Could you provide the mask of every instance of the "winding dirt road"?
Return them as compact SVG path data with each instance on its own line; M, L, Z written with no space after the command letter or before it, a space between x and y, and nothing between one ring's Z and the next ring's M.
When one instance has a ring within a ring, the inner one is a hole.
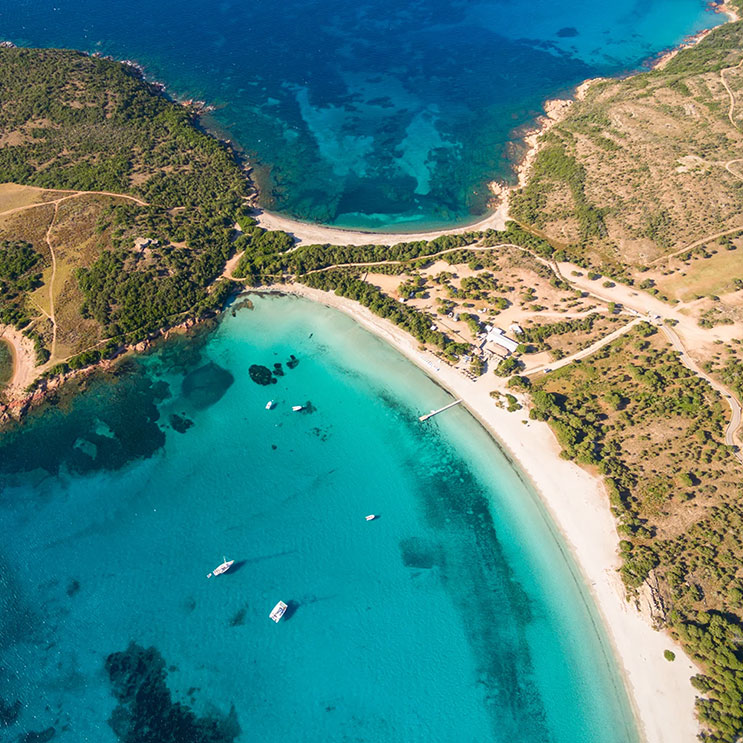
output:
M670 319L674 321L681 334L691 338L699 337L701 332L710 340L728 340L738 332L734 326L704 330L699 328L695 318L680 312L681 306L672 307L650 295L620 284L597 291L594 281L588 278L579 266L569 263L560 263L553 265L559 276L569 283L590 295L604 302L614 302L636 313L659 327L679 353L682 363L710 384L726 401L731 411L731 418L725 433L725 443L731 446L738 446L736 434L741 425L743 410L740 402L725 385L716 380L704 371L689 353L677 331L671 329L662 319ZM739 448L735 457L743 463L743 453ZM723 333L727 334L723 339Z

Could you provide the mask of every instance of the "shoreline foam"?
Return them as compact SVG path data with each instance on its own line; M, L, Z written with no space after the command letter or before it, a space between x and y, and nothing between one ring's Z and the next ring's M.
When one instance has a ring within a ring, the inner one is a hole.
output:
M600 616L632 705L640 735L648 743L693 743L699 731L694 705L696 694L688 679L699 671L676 642L651 626L651 602L644 596L634 605L626 601L624 587L619 576L618 535L603 480L560 457L560 446L546 423L530 420L523 410L512 414L496 406L489 393L498 383L484 376L473 382L428 352L420 352L415 341L402 330L351 300L326 292L299 285L281 285L268 290L251 289L247 292L294 294L346 313L367 330L388 343L456 397L461 398L465 406L529 480L571 553ZM671 648L676 655L676 661L668 662L662 653Z

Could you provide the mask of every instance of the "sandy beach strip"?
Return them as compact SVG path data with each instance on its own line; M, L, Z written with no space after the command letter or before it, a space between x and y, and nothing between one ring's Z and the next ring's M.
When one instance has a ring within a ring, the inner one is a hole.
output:
M254 216L261 228L268 230L281 230L293 236L299 244L366 245L392 245L400 243L434 239L442 235L459 234L474 231L484 231L489 229L504 230L507 219L507 210L504 203L493 212L475 223L459 227L426 232L404 233L370 232L346 229L305 222L268 211L261 211Z
M598 609L629 694L642 738L648 743L694 743L699 729L694 710L695 692L688 679L699 671L679 646L667 635L652 628L648 611L639 612L634 603L627 603L619 574L618 537L606 490L602 479L561 458L559 445L547 423L529 420L526 408L512 414L497 406L488 393L500 385L491 373L472 381L430 353L421 351L417 342L402 330L354 301L302 285L274 286L270 291L299 295L344 312L365 328L397 349L464 404L529 478L570 550ZM667 648L677 654L674 662L667 661L663 654Z
M13 372L10 380L5 390L6 397L12 400L23 396L26 389L36 376L35 355L33 343L20 332L11 326L0 325L0 338L8 344L11 350L13 362Z

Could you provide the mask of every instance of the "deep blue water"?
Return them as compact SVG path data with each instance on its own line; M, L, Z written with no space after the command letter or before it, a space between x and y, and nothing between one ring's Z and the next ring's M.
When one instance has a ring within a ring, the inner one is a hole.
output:
M562 93L587 77L625 72L689 34L719 23L722 17L705 9L706 0L616 0L605 4L589 0L313 0L208 1L200 0L4 0L0 5L0 35L23 45L72 47L136 60L180 97L203 99L220 107L211 121L251 154L265 206L304 219L353 227L409 229L464 222L486 211L488 180L509 177L517 128L534 119L546 98Z
M216 330L171 341L146 358L130 361L115 378L88 383L86 391L28 419L20 429L0 436L0 713L17 721L0 730L2 741L54 727L53 743L220 743L264 740L400 742L631 743L637 739L627 700L600 626L574 570L535 497L488 436L464 409L456 408L422 426L416 416L451 399L410 363L342 315L298 299L266 298L225 318ZM249 366L280 364L283 374L268 388L251 381ZM267 615L280 598L290 603L290 615L276 626ZM227 555L238 568L216 579L205 577ZM312 413L293 413L289 406L310 401ZM372 511L381 517L368 524L363 517Z

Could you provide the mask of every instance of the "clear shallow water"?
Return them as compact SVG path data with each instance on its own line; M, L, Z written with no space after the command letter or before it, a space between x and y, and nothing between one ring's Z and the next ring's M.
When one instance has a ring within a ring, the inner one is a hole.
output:
M614 74L630 69L689 34L719 23L722 17L707 10L705 0L616 0L608 4L585 0L366 0L351 3L334 0L265 0L249 3L242 0L146 0L134 3L127 0L5 0L0 6L0 34L20 44L72 47L136 60L179 96L206 100L219 106L211 121L245 148L256 165L264 205L300 218L349 227L410 229L463 222L485 212L488 180L509 177L516 128L534 119L543 101L592 76Z
M221 727L203 742L264 739L390 741L484 741L626 743L636 739L624 691L584 592L535 498L484 431L464 410L454 409L421 427L416 415L451 398L414 367L343 315L295 298L264 298L226 318L214 333L175 340L109 382L97 382L71 403L27 421L20 431L0 438L0 698L23 707L9 734L56 727L54 742L115 741L108 719L113 716L126 743L144 740L121 732L136 723L157 729L176 701ZM256 385L248 376L249 365L282 363L285 375L269 388ZM137 706L120 688L125 662L140 663L129 690L146 681L148 691ZM105 660L110 654L125 652L130 642L157 649L154 659L136 651L115 658L118 708ZM274 626L267 614L279 598L290 603L291 616ZM205 579L225 553L239 568L217 579ZM315 411L293 414L289 406L310 400ZM369 511L381 514L376 523L363 521ZM284 363L294 354L300 363L292 370ZM263 409L268 398L278 401L273 411Z

